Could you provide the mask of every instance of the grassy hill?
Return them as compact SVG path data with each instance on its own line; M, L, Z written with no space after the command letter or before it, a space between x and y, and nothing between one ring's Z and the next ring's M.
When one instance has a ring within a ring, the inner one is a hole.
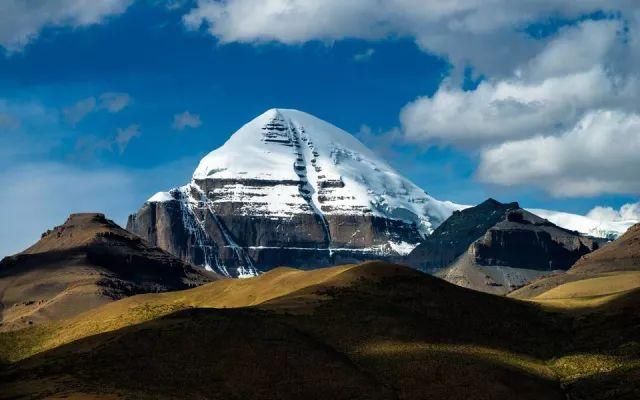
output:
M633 292L593 309L553 310L531 303L471 291L401 266L374 262L304 272L282 267L253 279L216 281L187 291L139 295L107 304L70 319L0 334L0 354L6 366L0 377L0 398L109 398L329 399L565 399L566 393L576 398L637 398L640 383L638 302L640 293Z

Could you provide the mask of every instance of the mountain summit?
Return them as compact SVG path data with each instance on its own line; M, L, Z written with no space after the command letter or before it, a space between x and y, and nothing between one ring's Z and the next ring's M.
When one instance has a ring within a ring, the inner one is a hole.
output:
M453 203L438 201L401 175L349 133L309 114L296 110L270 109L235 132L224 145L204 157L195 171L191 182L185 186L156 194L129 220L128 228L153 243L188 261L231 276L250 275L277 265L291 265L314 267L343 262L407 254L427 235L453 212L462 207Z

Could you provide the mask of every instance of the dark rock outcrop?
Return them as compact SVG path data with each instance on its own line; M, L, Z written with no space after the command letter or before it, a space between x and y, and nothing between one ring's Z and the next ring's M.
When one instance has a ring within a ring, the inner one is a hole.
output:
M458 211L454 211L452 215L447 219L429 236L411 252L405 261L410 265L426 272L433 272L448 266L457 258L468 249L471 244L483 235L492 227L503 219L509 211L519 209L518 203L508 203L504 204L490 198L477 206Z
M587 290L582 290L583 294L591 290L593 296L609 294L634 286L640 286L640 278L637 274L640 270L640 224L636 224L628 229L623 235L614 241L606 244L594 251L583 256L567 271L535 281L511 293L510 296L517 298L530 299L546 295L556 288L569 283L590 280L600 278L600 283L591 285ZM610 284L617 279L624 281L628 284L621 286L619 283Z
M409 262L416 267L439 276L453 283L470 288L500 294L505 294L541 276L568 269L581 257L599 248L606 240L583 236L577 232L561 228L519 207L517 203L502 204L490 198L480 205L455 213L409 255Z
M245 214L239 211L245 204L230 202L219 202L207 205L205 201L193 202L192 197L197 188L190 188L171 191L175 200L145 203L137 213L129 217L127 229L143 238L153 245L158 246L192 264L203 266L230 276L242 276L284 265L291 265L301 268L313 268L372 259L389 259L398 255L389 246L389 242L400 242L416 243L422 239L415 225L401 221L369 215L326 215L322 220L314 213L298 213L289 217L277 217Z

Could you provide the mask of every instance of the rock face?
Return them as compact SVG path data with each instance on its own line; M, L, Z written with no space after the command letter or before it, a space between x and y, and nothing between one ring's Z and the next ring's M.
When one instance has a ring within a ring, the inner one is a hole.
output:
M100 213L71 214L64 224L44 233L40 241L21 253L3 259L0 263L0 312L2 329L10 329L42 321L69 317L101 304L135 294L184 289L218 279L216 275L194 267L160 249L149 246L145 241L121 228Z
M187 261L232 277L252 275L279 265L291 265L304 268L319 267L337 263L398 256L407 254L455 210L463 207L452 203L437 201L395 171L350 134L326 122L300 111L272 109L251 121L235 133L223 146L206 156L199 164L190 183L185 186L156 194L134 215L129 218L127 228L152 243Z
M410 253L406 260L408 264L426 272L435 272L450 265L457 258L468 249L473 242L483 235L492 227L504 218L508 211L519 209L518 203L503 204L493 199L489 199L479 205L455 212L447 219L428 237Z
M597 250L582 257L565 273L561 273L538 280L510 294L513 298L531 299L535 298L548 299L565 296L594 298L598 295L602 296L625 291L640 286L640 223L628 228L628 231L616 240L606 244Z
M428 238L410 254L409 261L418 268L435 274L453 283L478 290L499 294L505 294L537 278L561 270L567 270L581 257L600 247L604 240L584 236L576 232L561 228L519 207L517 203L503 204L490 199L480 205L455 213L446 221Z

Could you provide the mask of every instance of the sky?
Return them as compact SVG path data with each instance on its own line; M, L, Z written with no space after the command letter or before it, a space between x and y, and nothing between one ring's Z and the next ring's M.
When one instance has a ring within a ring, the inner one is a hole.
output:
M271 107L303 109L352 133L435 198L473 205L491 196L503 201L519 201L523 206L587 214L602 220L640 218L640 10L636 0L566 2L562 0L459 0L454 2L437 0L202 0L198 1L106 0L98 2L79 0L3 0L0 7L0 257L19 251L37 240L42 231L62 223L70 212L100 211L121 224L154 193L187 183L200 158L223 143L236 129Z

